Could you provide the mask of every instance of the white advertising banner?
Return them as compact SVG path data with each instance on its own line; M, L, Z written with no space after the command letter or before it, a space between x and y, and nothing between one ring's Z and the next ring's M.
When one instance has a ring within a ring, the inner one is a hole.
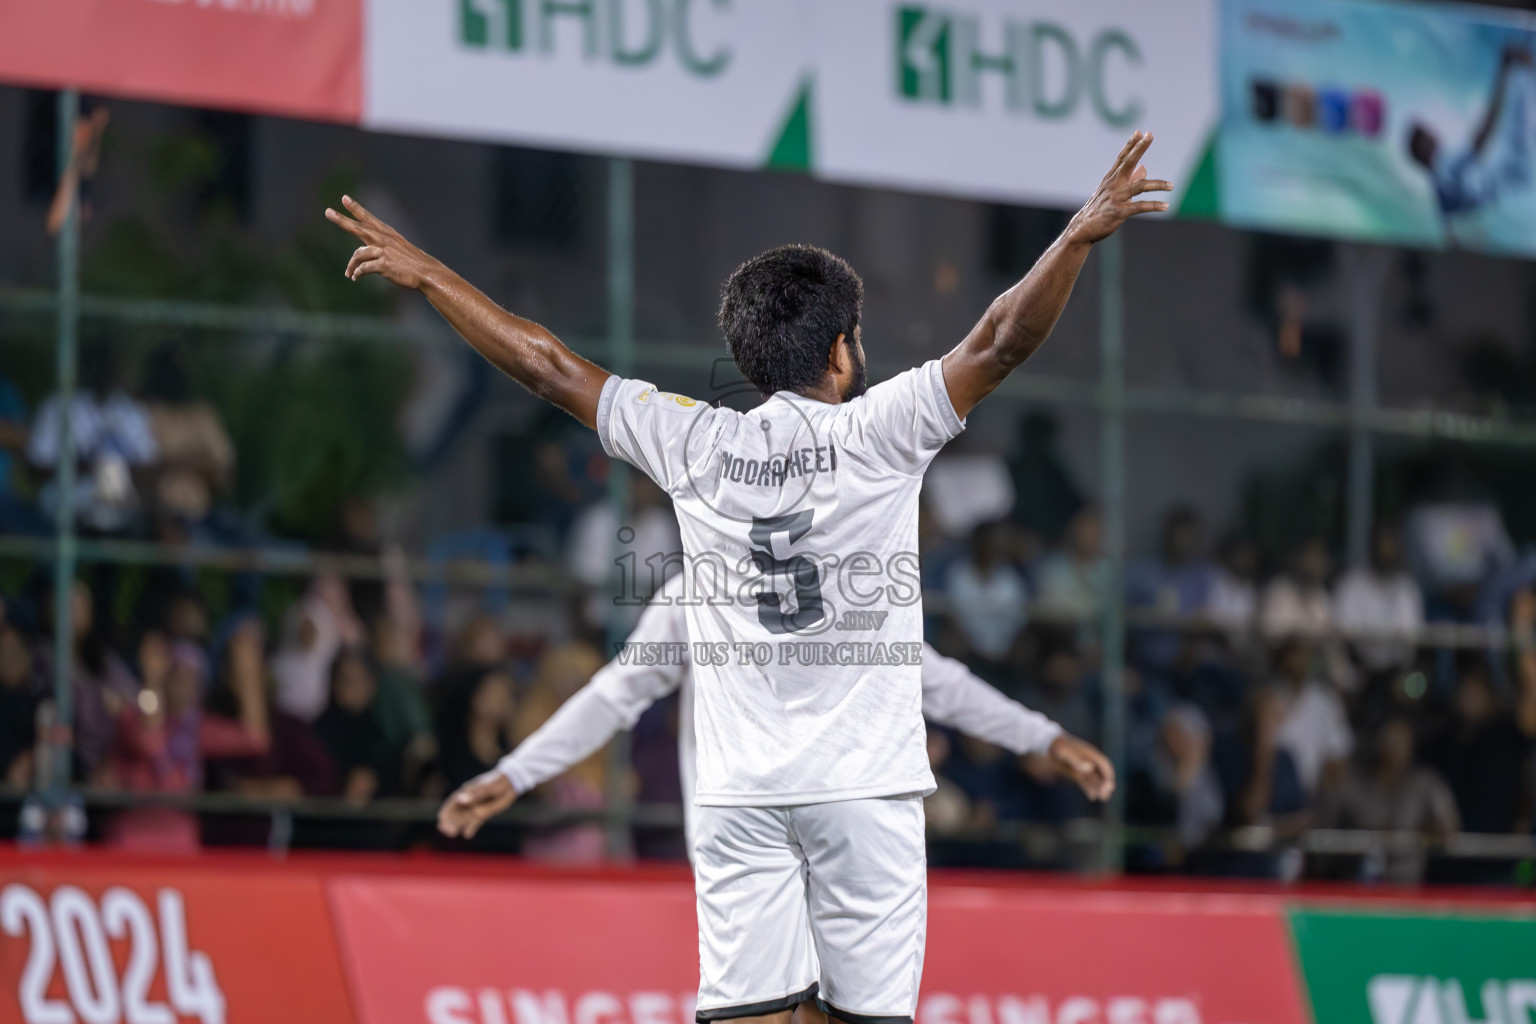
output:
M816 5L815 174L833 180L1076 207L1133 130L1145 128L1157 136L1148 169L1187 186L1218 118L1215 3L1210 0L1185 0L1155 5L1129 0L947 0L932 4L887 0L834 0Z
M804 0L370 0L365 26L364 126L373 129L513 142L526 145L741 167L765 164L778 128L794 105L809 59Z
M1153 9L1125 0L955 0L937 5L894 0L369 0L364 25L364 125L372 129L506 141L528 145L746 168L799 169L830 180L1045 204L1076 205L1134 127L1157 133L1155 171L1176 180L1189 178L1204 153L1217 120L1216 0L1176 0Z

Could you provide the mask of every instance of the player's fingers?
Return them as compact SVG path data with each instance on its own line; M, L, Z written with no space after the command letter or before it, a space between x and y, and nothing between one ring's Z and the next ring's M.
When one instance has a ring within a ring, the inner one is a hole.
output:
M353 272L361 263L383 256L383 250L375 246L361 246L350 257L346 272L347 276L351 277Z
M387 226L359 203L347 195L343 195L342 202L350 213L364 223L379 226Z
M1140 137L1127 156L1124 162L1126 166L1133 169L1141 162L1141 158L1145 154L1152 143L1153 137L1152 132L1142 132Z
M1167 212L1170 208L1170 204L1163 201L1141 201L1128 204L1127 208L1132 215L1157 212Z
M1141 133L1139 130L1134 132L1124 145L1112 164L1112 171L1118 171L1124 164L1128 155L1132 149L1140 140Z
M1161 179L1151 179L1143 178L1134 182L1130 189L1131 194L1139 194L1151 191L1173 191L1174 187L1169 181Z
M365 240L365 231L361 223L345 216L332 208L327 208L324 215L334 224L358 238Z
M385 261L381 258L377 258L361 264L356 267L349 276L355 281L359 280L364 276L375 273L382 273L384 268Z
M1094 757L1101 780L1100 786L1101 800L1108 800L1113 794L1116 784L1116 776L1113 762L1101 752L1094 751Z

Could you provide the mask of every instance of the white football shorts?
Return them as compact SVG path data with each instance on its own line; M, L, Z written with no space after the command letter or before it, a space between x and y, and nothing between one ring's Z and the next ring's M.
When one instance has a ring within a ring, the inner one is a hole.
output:
M923 962L926 925L926 853L923 801L916 794L783 807L697 807L693 853L700 941L699 1024L774 1013L815 997L825 1012L849 1024L910 1024L915 1010Z

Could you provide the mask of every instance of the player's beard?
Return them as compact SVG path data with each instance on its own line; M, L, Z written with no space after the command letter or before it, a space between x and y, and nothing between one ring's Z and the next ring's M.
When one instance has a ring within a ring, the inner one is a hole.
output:
M851 345L847 347L853 362L853 374L849 385L841 398L845 402L862 396L868 390L867 372L866 365L862 353L857 346Z

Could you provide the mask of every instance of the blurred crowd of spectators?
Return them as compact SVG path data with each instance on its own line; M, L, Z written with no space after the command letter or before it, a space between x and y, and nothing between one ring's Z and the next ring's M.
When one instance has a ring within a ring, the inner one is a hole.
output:
M1126 814L1129 824L1156 829L1155 838L1131 844L1135 868L1226 874L1394 879L1509 877L1509 864L1433 864L1413 842L1365 855L1303 858L1297 841L1313 828L1382 830L1435 842L1458 833L1531 833L1536 778L1536 559L1517 557L1493 508L1448 502L1415 508L1403 529L1383 523L1373 533L1369 563L1337 573L1323 539L1305 539L1268 575L1257 544L1234 536L1209 555L1198 516L1186 507L1167 513L1156 553L1130 560L1126 570ZM964 541L925 540L935 596L929 603L930 631L942 651L964 659L988 681L1090 740L1103 736L1102 648L1097 618L1111 583L1098 510L1085 503L1043 552L1036 532L1011 518L979 522ZM958 835L1004 820L1065 824L1097 813L1038 756L1016 760L978 741L939 732L930 751L943 785L930 804L930 824ZM1441 645L1425 644L1426 632L1446 625L1477 626ZM1019 859L1012 848L996 853L1005 862Z
M1417 504L1401 523L1376 527L1367 564L1339 571L1322 536L1276 554L1239 535L1209 551L1199 517L1187 507L1168 511L1155 552L1131 558L1120 582L1127 606L1124 802L1136 868L1237 874L1473 878L1480 869L1438 864L1418 849L1396 848L1371 857L1302 857L1296 841L1313 828L1392 830L1436 840L1458 833L1531 833L1536 770L1536 555L1520 556L1488 502L1446 501ZM434 798L490 767L593 675L614 632L615 556L678 551L680 539L664 494L633 473L625 532L608 500L606 460L559 430L534 446L528 518L560 536L562 588L556 598L470 591L451 601L414 580L401 553L384 542L370 502L347 501L327 551L373 560L365 579L324 567L301 586L242 573L210 595L207 576L168 566L131 574L110 563L89 564L72 592L73 782L105 790L152 794L230 793L264 800ZM935 463L926 492L922 548L930 640L995 686L1089 740L1105 741L1100 616L1113 581L1099 515L1049 453L1049 430L1031 418L1015 461L957 453ZM62 422L71 422L80 475L73 511L85 536L239 544L244 528L219 516L237 456L216 412L163 372L149 399L129 393L111 360L95 362L69 405L48 396L30 416L13 386L0 379L0 534L45 535L58 511ZM933 728L929 750L941 786L928 803L936 863L1073 864L1082 854L1006 839L1008 824L1067 826L1100 815L1040 757L1018 759L982 742ZM22 789L37 779L53 672L52 594L46 565L0 596L0 780ZM184 848L211 841L265 841L263 832L156 804L92 816L93 835L117 845ZM664 705L641 721L625 786L643 802L677 801L676 706ZM486 840L536 856L589 861L605 854L600 825L579 823ZM600 753L533 797L560 808L599 812L610 789L608 755ZM340 826L311 830L313 842L398 846L398 833ZM1425 631L1448 623L1481 627L1455 644L1425 644ZM487 530L457 553L515 560ZM641 848L676 854L676 841Z

